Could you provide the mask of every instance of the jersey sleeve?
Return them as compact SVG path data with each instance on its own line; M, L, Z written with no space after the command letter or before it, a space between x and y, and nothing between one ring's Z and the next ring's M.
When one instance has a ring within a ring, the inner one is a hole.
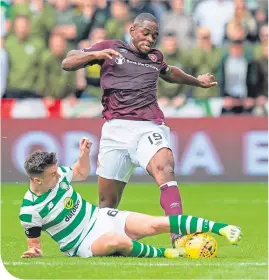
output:
M27 206L29 207L22 207L20 213L19 217L20 221L21 224L24 229L25 233L28 238L35 238L40 236L41 235L42 221L41 217L33 210L31 206Z
M161 51L159 51L161 58L161 65L160 74L164 74L169 70L169 66L164 59L163 55Z
M104 40L104 41L97 43L92 46L88 48L81 49L82 52L100 51L102 50L111 48L113 43L113 40ZM86 65L86 66L90 66L95 64L102 65L104 61L105 60L93 60Z
M71 183L73 175L73 171L71 167L61 166L59 166L58 171L61 175L61 177L66 177L66 178L69 184L70 183Z

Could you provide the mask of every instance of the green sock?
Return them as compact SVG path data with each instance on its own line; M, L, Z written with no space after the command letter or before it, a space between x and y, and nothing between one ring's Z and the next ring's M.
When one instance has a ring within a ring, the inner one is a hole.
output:
M169 216L170 225L170 229L171 233L181 234L184 235L199 232L212 232L216 234L219 234L220 229L221 229L229 224L214 222L206 219L185 215L171 215L173 216Z
M164 255L165 248L159 248L153 247L149 245L143 244L137 241L132 241L133 245L132 251L130 252L129 256L138 257L151 257L149 258L158 257L163 257Z

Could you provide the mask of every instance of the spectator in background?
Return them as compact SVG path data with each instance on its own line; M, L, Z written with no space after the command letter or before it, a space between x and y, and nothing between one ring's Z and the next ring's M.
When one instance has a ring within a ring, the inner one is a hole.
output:
M268 24L267 11L268 13L268 6L266 10L264 10L260 8L255 11L255 19L257 23L258 31L259 33L261 28L264 25Z
M268 44L268 24L264 25L260 28L259 36L260 42L255 45L254 50L254 55L257 59L262 57L263 56L263 52L265 48Z
M17 16L28 16L29 18L29 5L28 0L13 0L11 6L11 17L13 21Z
M252 57L245 51L244 46L244 42L240 40L230 42L229 51L228 55L224 56L221 67L222 73L220 83L221 91L224 98L224 103L222 113L225 114L235 113L236 114L247 113L251 113L254 105L254 99L256 94L252 85L254 79L256 82L256 77L252 77L251 65Z
M257 85L254 90L257 92L257 96L255 104L254 114L257 115L268 115L268 44L263 44L262 47L262 56L255 62L257 67L257 79L258 77Z
M77 34L77 30L76 26L74 22L75 18L75 14L73 9L72 9L70 5L69 0L55 0L56 16L56 26L53 30L54 33L57 33L61 35L68 41L69 45L70 48L75 47L76 43Z
M233 18L229 21L227 25L227 29L232 29L237 25L241 25L244 27L246 34L246 40L250 41L251 42L255 42L258 38L258 27L255 19L248 10L245 4L244 0L235 0L235 12Z
M111 2L107 0L95 0L96 2L96 8L95 21L94 26L105 26L106 21L111 17L110 12L110 4Z
M133 15L137 15L141 13L148 13L152 14L156 17L157 17L156 13L152 5L150 0L149 1L141 0L130 0L128 1L130 8L130 10Z
M86 39L87 39L89 33L92 29L95 23L96 9L95 2L92 0L84 0L79 2L78 11L78 15L77 13L74 17L74 21L76 32L76 37L73 41L74 44L76 44L80 41Z
M6 39L5 44L9 59L10 70L8 77L8 83L6 93L6 97L14 98L33 97L38 97L38 86L37 82L39 73L38 69L41 67L41 57L45 49L44 42L41 38L33 38L30 34L31 30L30 21L28 17L24 16L17 16L14 22L14 28L15 34L10 34Z
M112 16L106 23L105 27L107 31L107 35L108 39L115 39L124 40L124 36L125 30L124 26L126 22L128 22L131 18L131 16L129 8L125 1L120 0L116 0L111 3L110 11Z
M21 1L16 0L16 1L12 7L12 17L14 18L18 16L28 16L31 23L31 35L37 37L44 40L44 44L47 44L49 34L51 30L55 25L55 9L49 4L43 0L19 0Z
M202 27L206 27L210 29L211 36L213 44L219 47L223 42L225 31L225 26L232 18L234 14L234 5L233 1L227 0L206 0L204 1L200 1L195 10L194 15L194 19L197 25Z
M210 29L205 27L198 27L196 33L197 45L191 50L188 61L191 71L192 75L196 77L202 73L212 73L218 81L220 74L221 62L224 52L222 48L217 48L213 43L211 39ZM192 88L192 96L198 99L206 99L211 97L215 97L219 96L219 90L218 86L213 88L210 88L206 90L201 90L201 88Z
M180 46L184 49L188 49L193 46L194 42L194 31L195 27L194 22L191 16L189 16L185 15L183 11L184 7L184 0L172 0L171 3L172 10L165 13L163 17L162 18L160 26L162 28L161 32L163 33L171 31L175 33L176 35L177 41Z
M8 56L6 51L4 47L4 40L3 36L0 37L1 57L1 98L4 94L6 89L8 73Z
M44 42L47 44L49 36L51 29L55 26L56 22L56 16L54 7L52 6L48 3L43 0L31 0L29 5L31 25L32 26L31 31L32 36L37 36L44 39Z
M227 37L224 46L226 55L227 54L229 53L229 48L231 40L232 41L244 41L244 51L247 55L248 56L252 56L253 54L253 44L252 44L247 41L246 40L246 31L243 25L239 23L235 23L232 25L228 25L227 28Z
M169 65L173 65L185 70L188 63L188 59L187 55L185 51L181 49L177 42L176 34L171 32L172 33L165 33L161 41L160 49L162 50L165 60ZM161 79L158 79L158 90L157 94L158 98L158 102L162 108L166 106L171 105L178 107L184 103L185 97L187 93L188 86L179 84L168 83Z
M49 40L49 49L43 53L42 58L41 65L39 71L39 84L40 94L44 97L51 97L57 99L63 98L73 94L75 91L75 78L76 76L74 72L67 72L62 70L60 66L62 59L66 56L67 52L67 43L65 38L61 35L56 33L55 34L51 33Z
M171 0L167 1L169 0L158 1L160 0L151 0L151 7L154 11L154 15L155 14L157 19L159 20L157 21L160 21L163 15L164 14L165 14L169 7L169 1Z

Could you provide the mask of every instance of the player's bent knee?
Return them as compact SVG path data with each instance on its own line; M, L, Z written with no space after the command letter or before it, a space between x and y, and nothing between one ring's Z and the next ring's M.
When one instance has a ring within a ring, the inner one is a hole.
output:
M174 175L174 167L172 165L168 164L157 164L155 168L155 175L159 175L159 174L163 175L165 174L170 175Z

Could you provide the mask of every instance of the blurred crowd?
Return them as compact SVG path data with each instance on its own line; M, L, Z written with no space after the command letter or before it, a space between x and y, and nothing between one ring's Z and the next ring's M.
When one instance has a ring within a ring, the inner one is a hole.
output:
M130 38L129 29L135 16L142 12L149 12L156 16L160 23L160 35L156 46L163 52L168 64L174 65L195 76L208 72L215 75L219 83L217 87L206 89L167 83L160 79L158 87L158 99L162 107L169 106L182 107L188 98L204 101L214 97L223 97L222 114L245 114L266 115L268 98L268 0L154 0L148 1L130 0L1 0L1 98L36 98L59 99L68 98L74 102L79 98L87 98L94 101L101 99L100 78L100 66L96 65L74 72L66 72L61 69L61 62L69 50L85 48L106 39L119 39L129 43Z

